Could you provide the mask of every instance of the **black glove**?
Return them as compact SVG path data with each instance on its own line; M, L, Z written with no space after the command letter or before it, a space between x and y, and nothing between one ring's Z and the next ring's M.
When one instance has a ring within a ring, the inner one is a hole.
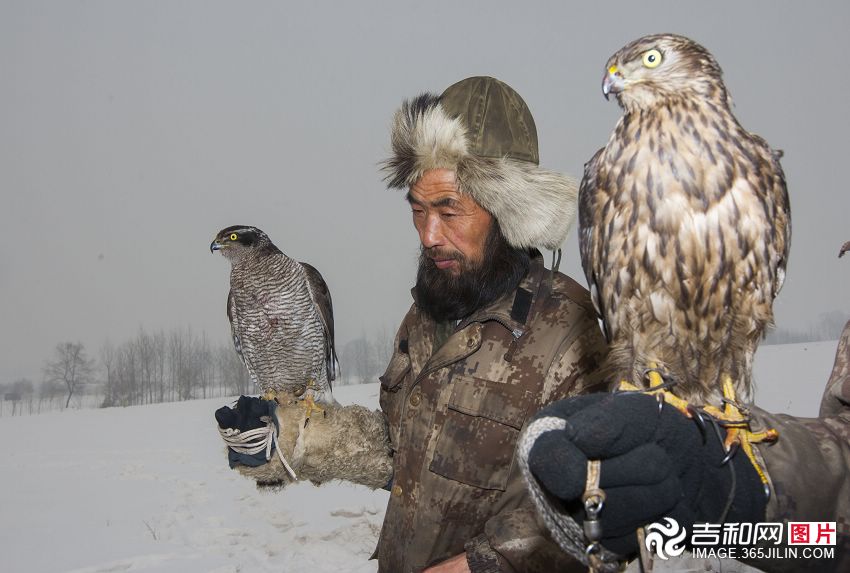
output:
M602 528L602 545L617 554L627 557L637 552L636 529L669 515L690 530L694 523L753 522L763 521L767 499L763 485L755 469L742 451L723 464L726 453L717 432L710 421L702 431L697 423L666 403L660 408L655 397L642 394L616 394L602 393L582 396L553 403L539 412L534 418L555 417L566 420L566 430L545 432L536 441L529 454L529 468L544 489L564 503L564 507L579 523L583 523L584 511L581 498L585 488L588 458L601 460L600 485L607 497L598 518ZM725 430L718 428L720 437L725 438Z
M274 401L270 401L255 397L246 396L242 395L237 402L235 408L225 406L216 410L215 415L216 420L220 428L228 428L237 429L241 431L246 431L266 426L266 422L259 420L263 416L268 416L273 415L276 404Z
M274 414L277 404L274 400L270 401L255 397L240 396L235 408L225 406L216 410L215 417L221 429L231 428L243 432L266 426L266 422L259 419L264 416L269 416L276 425L278 423ZM267 463L264 451L251 455L237 452L228 447L228 459L231 470L238 464L254 467Z

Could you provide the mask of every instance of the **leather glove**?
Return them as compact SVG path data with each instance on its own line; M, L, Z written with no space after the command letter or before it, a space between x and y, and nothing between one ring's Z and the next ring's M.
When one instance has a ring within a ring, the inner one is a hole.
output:
M560 500L579 524L583 522L584 510L581 498L585 488L588 460L601 460L600 485L607 497L598 518L602 528L602 545L617 554L629 557L638 551L636 529L669 515L690 530L694 523L753 522L763 521L767 499L763 485L755 469L742 451L723 464L726 452L722 442L726 431L707 420L704 429L671 406L645 394L621 394L599 393L555 402L539 412L534 418L555 417L566 420L566 429L546 432L536 440L529 454L529 468L543 488Z

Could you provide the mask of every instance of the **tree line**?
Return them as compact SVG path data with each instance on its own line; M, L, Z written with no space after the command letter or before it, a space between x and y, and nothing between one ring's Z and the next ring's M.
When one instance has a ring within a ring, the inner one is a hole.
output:
M99 361L104 396L102 407L149 404L239 394L249 394L254 391L246 369L230 343L212 343L205 332L196 333L190 328L185 327L168 331L147 332L141 327L135 337L117 346L108 341L100 348Z
M37 385L27 378L0 385L3 402L0 406L0 414L7 415L25 412L32 413L81 405L105 407L138 405L253 393L254 389L247 372L231 343L213 343L206 334L184 327L166 331L162 330L150 332L141 327L134 337L117 345L107 340L93 356L82 343L68 341L57 344L49 358L44 361L42 381Z
M338 385L376 382L387 366L392 355L393 349L394 335L383 325L369 334L362 332L360 336L347 342L342 348L339 357L342 367L342 373Z
M80 342L65 341L58 344L43 364L43 379L37 384L26 378L0 385L0 415L30 414L70 407L101 407L128 406L257 393L241 360L230 341L212 342L204 331L197 332L189 327L152 331L140 327L135 336L118 344L108 340L93 354ZM369 335L364 334L345 344L339 353L342 373L335 386L376 381L388 362L392 351L392 335L383 327Z

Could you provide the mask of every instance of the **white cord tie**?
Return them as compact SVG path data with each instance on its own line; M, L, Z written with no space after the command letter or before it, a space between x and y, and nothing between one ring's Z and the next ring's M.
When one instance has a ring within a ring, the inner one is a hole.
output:
M276 438L277 429L270 416L263 416L259 419L265 422L267 426L243 432L233 428L219 428L220 435L228 447L241 454L254 455L265 450L265 457L268 462L271 458L271 451L274 447L283 465L293 480L297 480L296 474L283 455Z

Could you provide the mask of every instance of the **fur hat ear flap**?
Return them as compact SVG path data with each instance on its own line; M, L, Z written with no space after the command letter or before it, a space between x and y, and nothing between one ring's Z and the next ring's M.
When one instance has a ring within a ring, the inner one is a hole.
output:
M447 115L440 104L440 96L428 93L424 93L412 100L405 100L394 116L391 136L392 156L384 162L384 170L387 174L386 179L390 188L404 189L415 183L426 170L444 168L456 171L459 164L469 156L465 127L459 118L452 118Z
M541 168L531 163L509 159L493 159L472 157L457 166L457 174L460 190L468 193L499 222L500 228L508 244L516 248L527 249L532 248L559 249L567 237L575 218L578 198L578 183L574 178Z
M495 217L506 240L512 247L525 249L538 247L553 250L559 248L566 238L575 216L578 192L577 182L573 178L539 168L535 163L506 156L488 157L473 153L465 116L448 114L439 96L427 93L404 102L395 115L392 128L391 143L393 155L382 164L389 188L405 189L412 185L428 170L442 168L454 171L457 175L460 192L467 193L482 207ZM534 133L534 150L536 154L536 133ZM483 79L496 82L491 78Z

